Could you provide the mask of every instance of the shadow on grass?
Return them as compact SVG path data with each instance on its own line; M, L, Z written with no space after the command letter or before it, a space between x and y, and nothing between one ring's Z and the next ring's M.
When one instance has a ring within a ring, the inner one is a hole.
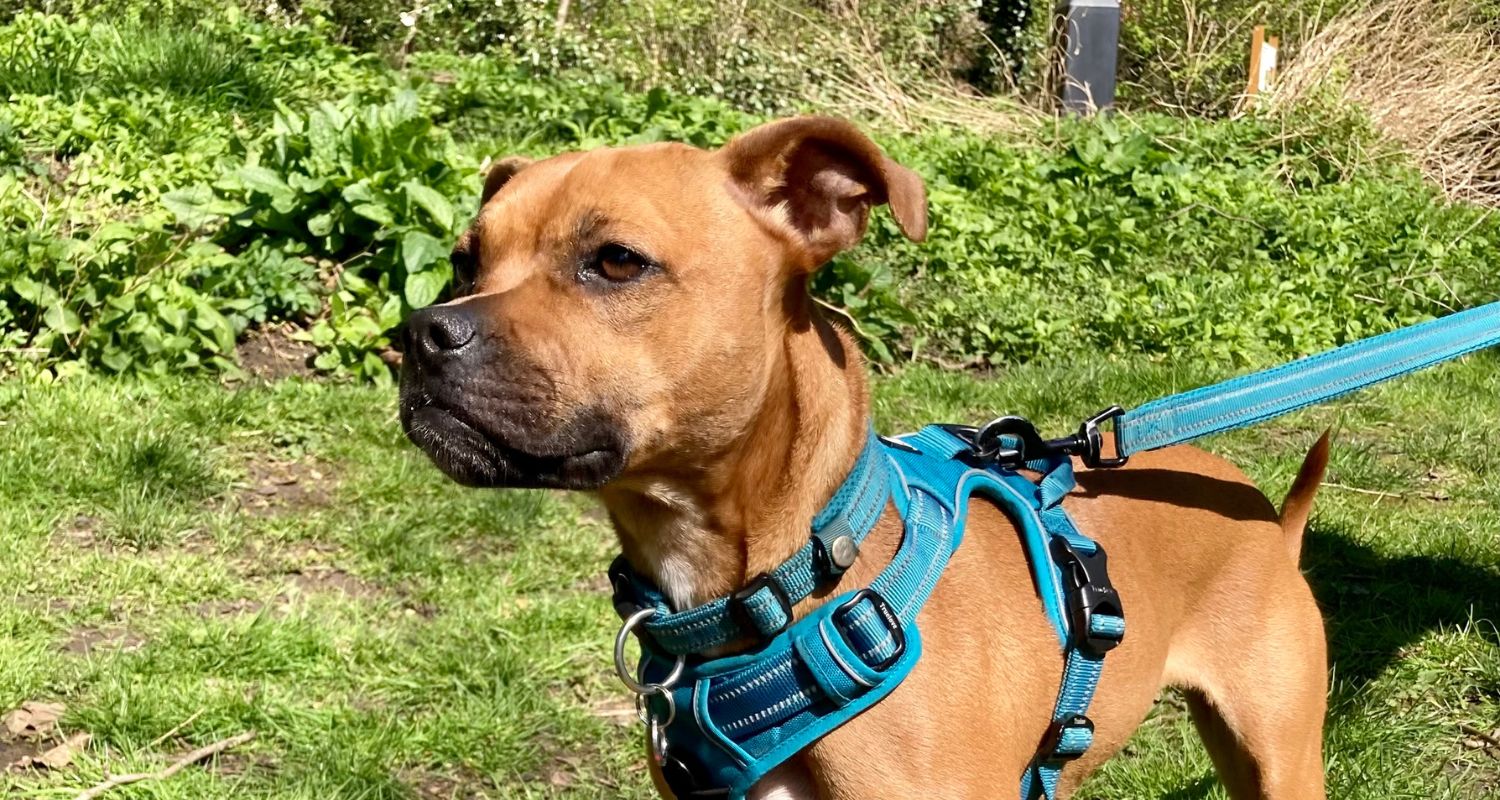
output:
M1377 553L1337 526L1318 525L1305 538L1303 566L1325 618L1329 637L1330 659L1340 677L1335 687L1334 702L1346 699L1382 673L1406 647L1430 631L1443 626L1463 626L1475 619L1500 616L1500 575L1495 570L1454 558L1426 555L1392 557ZM1496 641L1493 628L1480 634Z

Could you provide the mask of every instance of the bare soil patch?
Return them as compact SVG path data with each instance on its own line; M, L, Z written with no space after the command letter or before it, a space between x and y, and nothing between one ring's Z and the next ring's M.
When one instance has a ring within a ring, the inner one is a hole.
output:
M460 767L455 770L446 769L409 768L398 771L397 776L402 783L411 788L420 800L478 800L490 796L490 792L495 788L492 782L472 770Z
M268 516L328 506L335 483L329 475L329 467L306 460L280 460L260 455L252 457L246 464L247 477L243 486L235 493L235 499L241 509L254 516Z
M245 339L236 346L236 355L241 367L253 377L268 382L292 377L311 378L318 376L311 363L317 351L310 343L292 338L300 330L291 324L254 329L248 332Z
M352 574L333 567L313 567L290 574L291 584L298 592L311 594L324 593L334 593L341 594L352 599L369 600L379 599L387 594L385 590Z
M100 535L103 525L99 518L88 514L78 514L60 521L55 530L55 535L65 543L81 550L101 550L107 552L114 552L115 546L109 540Z
M115 651L120 652L131 652L139 649L146 644L146 639L139 634L129 630L110 630L91 627L81 627L72 631L69 638L60 648L63 652L80 657L87 657L99 652Z

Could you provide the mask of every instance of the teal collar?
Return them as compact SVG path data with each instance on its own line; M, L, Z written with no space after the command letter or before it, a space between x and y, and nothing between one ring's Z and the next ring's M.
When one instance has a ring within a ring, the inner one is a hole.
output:
M626 619L646 609L654 610L639 626L646 642L665 656L697 655L742 639L769 641L793 623L793 607L821 588L832 585L854 563L864 542L892 498L892 471L878 436L871 432L852 470L823 509L812 519L810 540L789 559L770 572L755 576L745 587L734 593L688 610L674 611L661 591L629 567L622 555L609 569L616 610Z

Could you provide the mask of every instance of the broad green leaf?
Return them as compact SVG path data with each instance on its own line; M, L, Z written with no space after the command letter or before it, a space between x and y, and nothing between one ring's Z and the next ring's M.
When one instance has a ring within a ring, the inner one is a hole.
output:
M335 370L341 363L341 359L338 351L326 351L320 353L314 358L313 365L318 369L327 372Z
M353 317L338 325L340 336L346 341L354 342L362 344L368 344L370 340L378 338L383 332L377 323L368 316L361 315Z
M344 200L350 203L362 203L373 202L377 199L367 179L359 181L344 188L341 193Z
M247 189L260 192L275 197L283 197L291 194L292 190L279 174L269 168L258 166L243 166L235 174Z
M401 250L403 263L409 275L424 271L428 266L445 258L448 251L438 239L422 231L410 231L401 236Z
M332 231L334 223L334 216L332 211L316 215L308 220L306 225L308 232L317 237L323 237L328 235Z
M392 382L390 367L374 352L366 352L362 362L362 371L365 377L370 379L378 386L389 386Z
M197 228L207 224L221 215L222 203L218 202L210 186L200 185L168 192L162 195L162 205L174 216L177 223L189 228Z
M101 354L100 359L105 366L116 372L124 372L131 365L133 358L131 354L125 350L112 347L107 349Z
M401 321L402 306L401 298L391 294L384 302L377 313L377 320L384 329L394 329Z
M64 335L73 335L82 329L82 322L79 316L74 310L59 303L53 303L43 315L43 322L52 330Z
M452 230L454 222L454 209L448 200L437 191L427 186L412 182L406 182L404 187L408 197L412 202L424 210L445 230Z
M445 284L442 276L436 271L427 271L409 275L404 287L404 295L409 305L414 308L420 308L430 305L439 297Z
M364 203L353 206L352 210L355 214L385 226L395 225L395 219L390 209L381 204L369 203Z
M58 292L49 285L23 277L16 277L11 283L11 288L23 299L37 306L46 306L57 302L60 298Z

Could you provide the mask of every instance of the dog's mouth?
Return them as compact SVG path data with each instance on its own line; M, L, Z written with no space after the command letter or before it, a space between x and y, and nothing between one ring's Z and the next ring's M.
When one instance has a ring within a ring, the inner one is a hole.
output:
M444 473L463 485L486 488L552 488L582 490L601 488L623 469L625 447L613 425L599 424L598 414L584 414L566 426L567 434L544 437L499 436L459 411L428 403L409 407L403 405L402 422L409 440L421 448Z

